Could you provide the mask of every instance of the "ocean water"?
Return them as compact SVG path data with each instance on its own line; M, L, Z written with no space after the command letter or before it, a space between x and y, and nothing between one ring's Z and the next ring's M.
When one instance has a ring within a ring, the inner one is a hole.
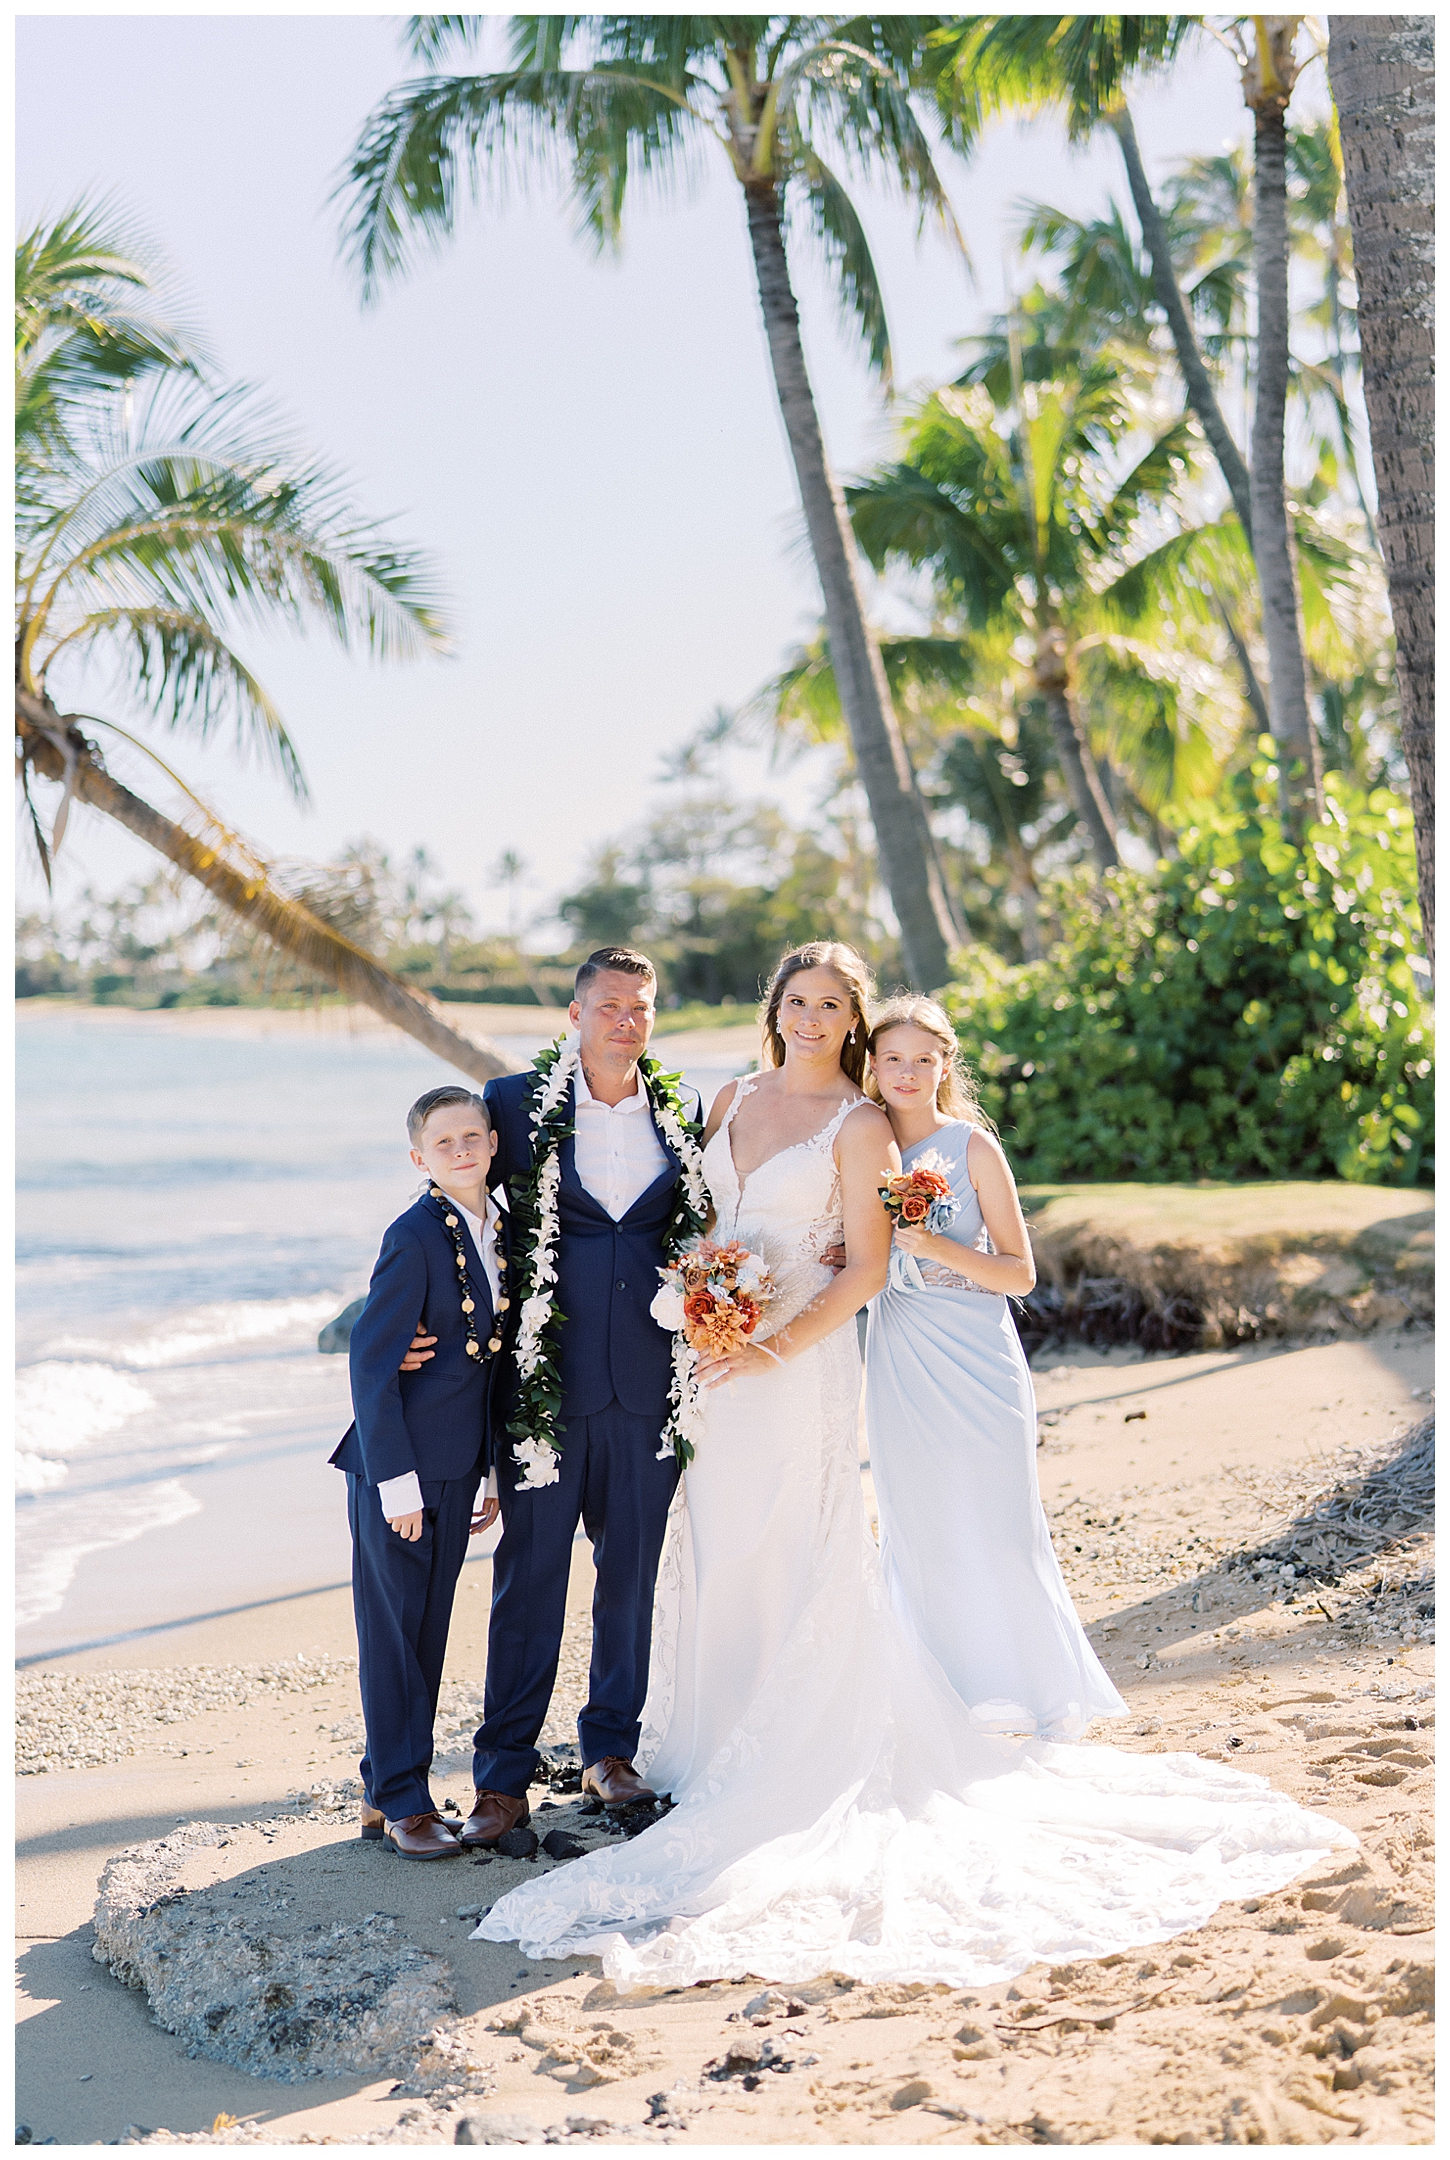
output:
M349 1562L341 1477L326 1461L350 1418L346 1358L316 1352L318 1328L365 1287L382 1229L418 1192L402 1129L407 1103L447 1074L438 1061L400 1034L194 1028L159 1016L23 1014L17 1033L17 1654L22 1661L347 1580ZM723 1063L689 1071L706 1097L740 1066ZM540 1048L540 1036L497 1040L521 1068Z

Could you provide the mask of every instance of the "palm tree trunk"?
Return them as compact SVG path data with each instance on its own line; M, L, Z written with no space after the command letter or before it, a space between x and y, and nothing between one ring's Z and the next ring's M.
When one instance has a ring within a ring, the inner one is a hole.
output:
M1434 132L1433 17L1331 15L1328 68L1339 117L1359 301L1361 361L1378 495L1377 526L1386 566L1395 629L1401 724L1415 826L1421 909L1428 958L1434 966L1434 263L1433 254Z
M1216 459L1249 544L1253 547L1253 512L1250 473L1224 419L1194 333L1173 265L1167 229L1149 185L1130 113L1125 105L1110 120L1120 143L1132 196L1151 263L1154 291L1168 323L1190 407L1198 419Z
M885 882L900 925L905 968L914 985L923 990L940 987L949 977L949 950L963 935L936 853L926 812L892 705L880 652L867 624L856 568L854 543L841 490L828 464L800 338L799 320L784 247L779 192L774 181L745 183L748 224L775 383L823 596L832 665L873 823Z
M1288 261L1285 94L1264 94L1255 105L1255 187L1254 250L1257 297L1256 386L1252 441L1253 530L1263 609L1263 628L1269 663L1270 724L1284 767L1291 818L1298 823L1307 804L1322 809L1322 778L1318 746L1309 715L1294 563L1285 501L1284 442L1289 359Z
M63 732L74 759L72 778L75 796L114 819L202 885L250 927L261 931L282 951L332 980L344 995L367 1006L455 1068L481 1083L514 1069L494 1050L450 1027L434 1001L414 991L307 908L268 885L264 879L227 861L214 843L187 832L130 792L108 773L80 731L41 700L17 692L17 725L26 759L47 778L60 782L66 775L66 760L56 738Z
M1063 638L1054 626L1037 632L1034 680L1046 706L1054 738L1058 762L1099 870L1106 871L1120 864L1113 817L1071 701Z

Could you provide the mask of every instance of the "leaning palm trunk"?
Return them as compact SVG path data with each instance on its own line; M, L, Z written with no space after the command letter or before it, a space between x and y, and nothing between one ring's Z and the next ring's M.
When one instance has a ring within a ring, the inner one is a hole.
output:
M259 931L283 952L331 980L344 995L367 1006L449 1064L481 1083L512 1070L497 1051L460 1033L446 1022L434 1002L406 985L304 905L275 889L257 867L230 862L220 836L196 836L165 817L113 779L75 723L56 713L48 701L17 692L17 723L24 759L49 780L68 781L74 796L114 819L202 885L252 929Z
M1167 229L1148 183L1131 117L1125 105L1113 115L1111 123L1120 143L1132 197L1150 259L1155 294L1168 322L1189 405L1199 420L1220 469L1249 544L1253 546L1253 512L1250 474L1224 419L1192 327L1173 264Z
M1378 497L1378 530L1387 570L1395 632L1401 727L1415 826L1421 909L1428 958L1434 965L1434 274L1433 251L1434 143L1433 17L1332 15L1328 64L1339 117L1359 301L1358 324Z
M1301 823L1308 798L1322 810L1322 775L1318 742L1309 717L1294 561L1285 499L1284 442L1289 363L1288 249L1286 176L1285 96L1261 95L1255 103L1255 187L1254 248L1257 300L1256 385L1252 440L1252 530L1262 598L1263 629L1269 664L1269 702L1271 727L1283 765L1291 822Z
M949 948L963 936L940 867L925 809L892 705L880 653L868 627L855 567L854 544L843 497L828 464L806 367L782 234L780 195L774 180L745 184L749 229L777 394L798 480L813 555L822 587L832 664L858 770L866 793L887 888L900 924L905 968L917 988L937 988L949 979Z
M1099 869L1104 871L1117 867L1121 860L1115 836L1115 821L1071 700L1063 634L1057 626L1051 624L1037 631L1033 681L1047 708L1060 767Z

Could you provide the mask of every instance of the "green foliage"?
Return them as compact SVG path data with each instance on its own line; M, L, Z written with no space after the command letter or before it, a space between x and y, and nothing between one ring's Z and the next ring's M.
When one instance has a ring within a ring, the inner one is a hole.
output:
M972 950L948 998L959 1033L1019 1174L1036 1180L1339 1177L1355 1182L1412 1185L1432 1178L1432 1096L1429 1020L1409 962L1419 943L1413 834L1409 807L1387 788L1366 794L1339 774L1326 778L1327 816L1298 846L1286 838L1277 813L1274 767L1262 753L1233 783L1216 809L1180 836L1180 857L1149 875L1117 870L1101 883L1073 879L1055 896L1064 934L1043 961L1012 967L985 946Z

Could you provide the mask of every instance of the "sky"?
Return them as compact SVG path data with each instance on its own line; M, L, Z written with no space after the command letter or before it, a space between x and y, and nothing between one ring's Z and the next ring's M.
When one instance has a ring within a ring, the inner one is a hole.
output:
M600 260L573 236L573 213L556 183L466 213L456 236L365 308L339 244L340 206L329 198L368 111L410 68L397 16L28 14L17 21L17 212L22 228L91 190L108 194L157 246L222 372L262 386L316 452L347 473L353 501L433 559L455 636L450 657L382 666L345 654L322 636L242 634L237 643L280 704L313 790L310 810L297 809L274 774L223 743L168 739L110 688L76 674L53 684L59 701L136 725L267 857L324 859L365 834L402 856L421 843L487 926L502 928L509 902L491 872L505 849L525 857L524 911L544 914L602 844L655 808L660 762L720 706L739 706L815 628L820 606L768 366L738 186L713 148L687 189L627 206L624 252ZM1058 120L998 125L969 164L944 151L940 166L972 255L971 268L882 191L858 195L886 294L900 397L955 373L955 345L1002 305L1005 251L1025 196L1091 215L1127 192L1112 142L1070 151ZM888 450L893 423L806 244L792 254L808 359L832 461L847 476ZM1170 81L1133 101L1150 177L1249 133L1232 61L1206 42ZM60 863L59 898L152 874L157 859L95 814L74 816ZM808 818L820 774L734 753L730 778ZM116 754L116 770L166 807L167 788L133 753ZM20 904L39 906L43 891L21 848Z

